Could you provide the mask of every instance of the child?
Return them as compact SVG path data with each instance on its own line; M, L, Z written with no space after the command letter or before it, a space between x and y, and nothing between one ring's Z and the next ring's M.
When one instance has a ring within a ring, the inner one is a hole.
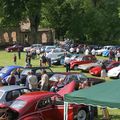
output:
M14 64L16 64L17 58L16 54L15 53L13 58Z

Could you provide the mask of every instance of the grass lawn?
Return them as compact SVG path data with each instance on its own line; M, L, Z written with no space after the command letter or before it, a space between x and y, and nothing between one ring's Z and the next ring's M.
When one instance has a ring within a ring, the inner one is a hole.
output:
M1 50L0 53L0 66L14 65L13 61L13 57L15 53L17 56L17 53L16 52L10 53L9 53L5 51ZM111 116L112 120L120 120L120 110L116 109L109 109L109 112ZM23 51L21 54L21 60L18 60L17 58L17 65L25 66L25 54ZM53 66L51 67L53 71L58 72L65 72L65 68L62 66ZM39 58L37 59L35 59L31 61L33 66L39 66ZM101 115L102 113L100 109L99 110L99 118L96 120L101 120ZM99 57L97 58L104 59L102 58L106 59L108 59L103 57ZM92 76L87 73L86 74L88 76ZM78 72L80 72L79 70Z

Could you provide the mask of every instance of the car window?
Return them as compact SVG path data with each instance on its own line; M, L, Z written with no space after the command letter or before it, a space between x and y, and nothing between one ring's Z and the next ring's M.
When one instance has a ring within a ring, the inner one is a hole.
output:
M77 75L70 75L68 79L68 83L69 83L74 80L77 81L78 81L78 79Z
M24 69L26 70L23 70L21 74L23 75L27 75L29 71L30 72L33 70L29 69Z
M1 99L3 95L5 93L1 91L0 91L0 97Z
M24 89L26 88L20 90L21 92L21 94L23 94L31 92L29 89Z
M64 105L64 101L62 97L60 97L54 96L56 97L51 97L52 101L53 104L54 102L54 105Z
M50 69L45 68L44 70L48 73L52 73L54 72Z
M5 68L2 68L0 72L3 73L7 73L8 72L8 68L7 67L3 67Z
M42 69L37 69L35 73L37 74L41 74L42 73Z
M26 101L20 100L15 100L10 106L11 108L18 109L18 110L22 108L26 105Z
M6 96L6 101L12 101L16 99L16 98L20 96L20 91L18 90L15 90L8 92Z
M41 108L45 107L49 105L52 105L52 102L50 97L48 98L44 98L44 99L39 101L37 105L37 108Z

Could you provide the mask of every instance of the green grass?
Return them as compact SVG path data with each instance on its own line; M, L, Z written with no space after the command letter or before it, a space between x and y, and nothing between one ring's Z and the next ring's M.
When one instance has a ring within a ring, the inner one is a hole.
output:
M5 51L1 50L0 53L0 66L14 65L13 58L14 54L19 55L15 52L11 53L9 53ZM111 116L112 120L120 120L120 110L116 109L109 109L109 112ZM21 60L18 60L17 58L17 65L25 66L25 54L23 51L21 54ZM54 72L65 72L65 68L62 66L53 66L51 67ZM33 66L39 66L39 58L35 59L31 61ZM102 113L100 109L99 110L99 118L96 120L101 120ZM102 57L100 57L98 56L99 59L107 59L107 56L106 58ZM88 76L90 77L92 76L87 73L84 73ZM76 71L79 72L81 71Z

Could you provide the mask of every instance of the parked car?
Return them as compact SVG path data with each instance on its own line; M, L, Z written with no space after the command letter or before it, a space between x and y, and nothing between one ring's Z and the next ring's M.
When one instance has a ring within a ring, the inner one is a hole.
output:
M83 70L81 71L89 72L89 70L97 66L101 66L103 62L105 64L106 64L110 61L106 60L99 60L94 63L91 63L80 65L79 64L78 69Z
M98 67L95 67L89 70L89 73L92 75L97 76L101 76L101 72L102 68L100 66L96 66ZM120 65L120 61L111 61L113 62L108 62L110 63L105 65L106 67L106 69L107 71L111 69Z
M5 104L9 106L11 103L12 105L12 103L15 99L21 95L32 91L24 86L12 85L10 86L6 86L0 87L0 104Z
M74 69L74 70L78 69L78 65L90 63L96 62L96 60L97 60L95 56L89 55L81 55L76 59L71 61L70 64L70 69Z
M42 44L32 44L31 46L27 47L26 47L22 50L24 51L27 52L25 51L29 51L36 50L34 51L38 50L41 50Z
M26 68L22 71L20 76L22 84L25 84L26 82L26 78L28 74L28 72L33 72L33 74L35 74L37 76L38 80L41 80L41 74L44 69L47 73L50 78L54 73L49 67L32 67L30 68Z
M64 118L64 102L63 98L60 93L61 93L59 90L59 93L56 93L45 91L36 91L38 92L33 92L25 94L19 97L8 107L4 105L0 105L1 110L0 113L0 118L4 113L4 117L7 113L6 119L7 117L7 120L49 120L63 120ZM68 107L68 120L73 120L75 119L80 120L85 119L87 118L88 110L88 106L82 105L83 104L79 105L75 104L70 104ZM68 88L63 90L62 91L62 96L64 92L64 90L66 94L69 88L70 89L71 89L71 87ZM93 112L96 113L96 110Z
M57 86L58 90L59 90L72 81L76 81L76 85L75 89L78 89L78 85L79 83L83 83L84 81L88 81L89 85L93 84L91 85L93 85L104 82L104 80L96 78L91 78L90 76L90 78L85 75L82 73L73 72L71 73L72 72L69 72L65 73L57 73L55 74L49 79L50 87L55 86L53 85L57 83Z
M18 49L21 51L23 51L23 46L21 45L12 45L14 46L10 46L6 48L5 47L5 51L10 52L18 51Z
M108 71L107 76L111 78L119 78L120 80L120 65L118 66L113 68Z
M104 46L104 47L100 49L95 51L96 55L102 55L103 52L107 50L113 49L115 46L111 45L107 46Z
M50 45L52 46L43 46L41 49L42 52L50 52L51 50L56 48L56 46L52 45L54 46Z
M21 71L24 69L22 66L5 66L5 67L1 69L0 74L0 78L2 79L2 83L5 84L6 84L6 81L7 77L12 73L10 72L17 71L15 70L19 68Z

